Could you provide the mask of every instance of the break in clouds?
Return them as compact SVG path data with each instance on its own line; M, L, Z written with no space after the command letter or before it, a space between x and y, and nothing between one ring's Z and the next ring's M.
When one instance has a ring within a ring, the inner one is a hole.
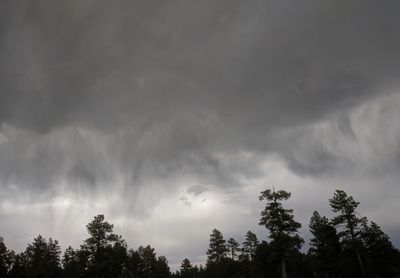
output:
M18 250L39 233L51 234L63 244L78 244L84 236L84 226L93 215L103 212L130 243L150 242L173 262L182 261L181 254L189 254L194 262L202 260L210 231L216 226L232 236L243 237L250 224L262 239L267 232L257 226L260 209L257 198L260 191L272 185L293 191L291 204L306 230L313 208L329 214L327 202L335 188L344 188L362 203L360 209L385 229L398 246L400 228L391 212L399 210L400 123L399 62L400 34L398 12L400 5L394 1L250 1L117 1L5 1L0 4L0 209L1 232L10 246ZM239 213L237 219L225 218L233 210Z

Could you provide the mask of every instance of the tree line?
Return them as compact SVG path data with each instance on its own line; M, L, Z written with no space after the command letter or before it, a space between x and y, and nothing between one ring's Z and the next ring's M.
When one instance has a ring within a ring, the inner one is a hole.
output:
M116 278L134 277L149 278L192 278L225 277L235 278L246 277L302 277L329 278L342 277L383 278L400 277L400 251L394 247L389 238L377 224L360 215L357 211L359 203L342 190L336 190L329 202L334 215L332 219L322 216L316 210L311 217L309 227L312 237L309 243L310 247L306 253L300 251L304 241L298 231L302 225L294 219L293 210L285 207L282 203L290 198L291 193L281 190L269 189L262 192L259 197L260 201L265 202L265 207L261 212L259 224L268 229L269 239L259 242L255 233L248 231L242 244L230 237L227 241L221 232L215 228L211 234L205 267L194 265L186 257L182 262L179 270L172 274L165 256L157 256L155 250L150 245L141 246L137 249L128 249L126 241L119 235L113 234L113 225L105 221L104 215L98 215L86 226L89 236L77 250L69 246L61 255L61 248L58 241L51 238L47 239L39 235L27 246L26 250L18 254L8 248L0 236L0 278L11 278Z

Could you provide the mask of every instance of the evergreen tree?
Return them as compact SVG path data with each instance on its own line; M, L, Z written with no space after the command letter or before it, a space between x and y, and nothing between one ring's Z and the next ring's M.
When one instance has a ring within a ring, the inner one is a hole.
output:
M316 271L321 273L321 276L328 277L335 277L339 259L340 251L341 251L340 246L339 238L335 228L324 215L322 218L317 211L314 211L313 215L311 218L309 227L313 237L310 241L310 246L308 254L314 259Z
M14 252L9 250L4 243L4 241L2 237L0 237L0 277L8 277L8 274L11 268L11 266L13 262L14 256Z
M282 205L281 201L284 201L290 198L290 193L282 190L278 191L268 189L262 192L259 198L261 202L264 199L267 203L265 208L261 213L260 225L264 225L270 232L269 236L272 240L271 244L277 247L276 248L281 262L281 273L283 278L287 278L286 259L288 253L294 249L298 250L301 246L303 242L302 238L298 234L298 230L301 226L301 224L295 221L293 215L293 209L285 209Z
M226 242L223 237L222 233L216 229L214 229L210 235L210 239L209 248L207 252L208 258L208 262L212 262L219 263L224 258L227 251Z
M157 258L156 265L155 274L151 277L156 278L165 278L169 277L170 273L170 269L168 265L168 261L166 257L164 256L160 256Z
M27 260L25 252L23 252L16 255L15 255L13 263L12 268L9 272L9 277L14 278L24 278L28 277Z
M117 277L120 278L134 278L134 276L132 272L124 265L123 266L121 272L121 274Z
M359 216L356 210L359 204L359 203L354 200L352 196L347 196L347 193L341 190L336 190L334 194L332 199L329 200L332 211L337 215L332 219L332 223L337 227L339 231L338 236L340 237L342 245L346 248L352 249L355 253L362 277L366 277L363 260L362 262L360 251L363 247L361 239L361 228L363 223L365 223L366 219Z
M65 251L63 256L62 263L64 271L64 276L70 278L80 277L81 273L83 272L83 268L80 267L79 261L78 252L74 250L70 245Z
M246 235L245 237L245 241L243 243L243 252L245 256L249 261L253 261L255 256L256 250L259 243L257 239L257 236L249 230Z
M28 245L25 252L26 268L27 273L27 277L32 278L53 278L59 277L61 272L60 261L60 253L61 255L60 247L57 240L54 240L50 237L48 241L40 235L34 239L33 243Z
M180 269L180 273L181 277L186 278L192 277L194 273L194 270L192 265L189 259L186 258L182 261Z
M141 276L146 277L152 277L156 271L157 267L157 259L155 251L156 250L149 245L145 246L147 247L140 246L137 251L138 259L138 271Z
M123 263L126 263L127 259L126 242L119 236L113 233L113 225L105 221L104 215L98 215L86 226L90 237L85 240L78 255L80 264L85 264L85 275L89 277L117 277L121 272Z
M371 222L371 224L363 223L362 232L362 237L365 247L367 251L367 256L369 263L369 273L373 273L377 277L397 277L400 271L400 254L398 250L393 246L389 238L381 229L375 222Z
M239 244L235 239L231 238L227 241L227 246L230 257L233 260L235 260L238 256L237 252L239 251Z

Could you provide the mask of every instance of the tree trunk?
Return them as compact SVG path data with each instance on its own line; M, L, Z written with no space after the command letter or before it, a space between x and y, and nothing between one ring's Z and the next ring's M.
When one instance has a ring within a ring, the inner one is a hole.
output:
M356 250L356 254L357 258L360 268L362 276L364 278L366 277L364 268L361 258L360 254L358 250Z
M282 269L282 278L287 278L286 265L285 259L282 259L281 265Z

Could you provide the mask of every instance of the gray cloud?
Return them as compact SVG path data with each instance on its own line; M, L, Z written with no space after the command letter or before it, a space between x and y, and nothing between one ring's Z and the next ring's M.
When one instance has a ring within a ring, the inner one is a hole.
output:
M67 1L55 3L48 0L34 1L5 1L0 4L0 147L0 202L12 200L20 204L50 202L62 196L72 198L91 197L93 202L116 190L123 198L109 212L116 219L128 214L142 221L156 212L156 207L162 200L170 198L193 209L202 204L213 206L212 194L228 192L219 202L245 206L240 200L244 189L266 177L285 183L266 161L275 158L293 176L287 182L312 182L316 191L317 183L352 182L378 176L386 181L382 186L389 192L396 192L394 180L398 177L400 132L397 120L400 100L398 96L400 32L397 12L400 4L394 1L306 1L176 1L172 2L102 1ZM375 188L374 183L366 181L365 187ZM10 216L0 216L10 222Z

